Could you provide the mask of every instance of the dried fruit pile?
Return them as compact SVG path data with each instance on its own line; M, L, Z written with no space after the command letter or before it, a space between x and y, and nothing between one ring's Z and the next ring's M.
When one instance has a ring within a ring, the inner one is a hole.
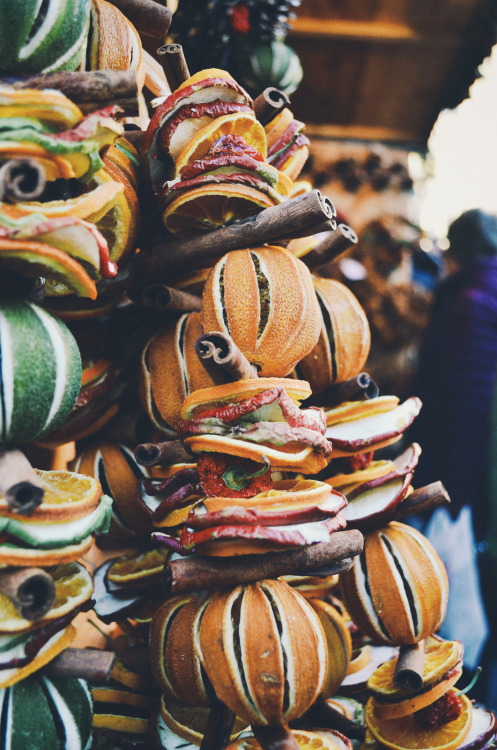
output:
M448 585L444 567L427 539L401 520L447 498L439 485L413 490L411 484L420 452L416 444L376 454L400 441L421 409L420 399L382 395L363 369L371 345L368 321L356 298L343 285L319 276L319 267L356 241L350 227L337 226L333 204L298 178L308 154L308 140L283 95L265 92L255 102L225 70L206 70L189 77L177 48L160 49L172 90L142 49L139 32L113 4L68 3L63 23L47 34L39 70L21 65L31 44L56 15L51 2L30 8L38 20L19 19L19 47L5 63L11 72L43 73L84 63L92 69L4 82L0 89L0 436L0 731L5 748L167 748L291 750L295 748L456 748L489 746L496 734L496 717L454 690L462 669L462 645L435 636L447 609ZM125 4L143 36L160 38L170 13L144 0ZM107 628L107 649L70 648L76 615L91 609L88 619ZM76 7L75 42L60 59L53 45ZM49 469L68 443L76 444L70 470ZM143 93L144 81L158 98L152 107Z

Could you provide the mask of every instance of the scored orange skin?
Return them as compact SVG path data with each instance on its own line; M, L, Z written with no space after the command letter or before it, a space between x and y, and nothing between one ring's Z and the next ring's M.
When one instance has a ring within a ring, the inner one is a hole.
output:
M319 308L312 283L311 275L305 265L289 252L281 248L268 246L251 250L239 250L231 252L216 265L206 283L202 300L202 322L205 330L218 330L228 332L250 362L260 366L260 376L287 376L299 360L311 351L318 339L321 326ZM268 318L262 334L258 335L260 312L260 301L256 273L251 253L257 256L262 271L268 280L270 296ZM219 277L224 268L224 308L228 322L226 327L221 301Z
M350 633L344 620L335 608L326 602L318 599L310 599L309 603L317 614L321 623L326 637L328 656L328 667L326 680L321 695L324 699L335 695L347 673L352 654L352 643Z
M348 380L361 372L369 353L371 339L369 324L363 309L355 296L345 285L335 280L317 277L313 279L316 293L328 311L331 321L334 339L335 357L337 368L335 382L339 383ZM331 358L327 331L323 328L321 335L327 341L326 354ZM325 365L331 370L331 362L324 359ZM312 382L313 392L317 392L317 386ZM299 364L301 368L307 364L305 360ZM314 361L314 371L319 369ZM327 385L320 385L320 389L324 389Z
M96 454L100 452L104 462L104 472L109 486L110 494L127 524L137 532L143 532L150 531L151 526L148 514L137 501L140 488L139 482L123 456L118 446L110 442L99 442L83 452L78 467L79 472L93 476L95 471L95 464Z
M366 561L367 572L373 605L388 633L388 638L376 628L361 601L357 582L358 566L344 573L341 577L342 592L346 606L353 619L361 629L376 640L393 645L406 645L413 644L436 631L444 617L446 604L448 585L445 571L441 562L433 549L432 556L435 565L427 558L422 546L415 540L418 535L429 550L429 542L417 532L409 527L392 521L387 527L366 534L362 560ZM418 610L421 619L415 634L408 616L407 605L401 597L398 588L397 582L390 567L381 534L387 534L391 538L405 563L406 569L410 571L409 579L413 585L415 593L423 604Z
M203 366L194 349L194 343L203 332L199 313L190 313L184 327L183 340L179 343L179 332L184 322L184 315L173 325L156 334L145 347L142 358L140 394L144 406L154 424L158 423L152 406L155 405L165 422L175 429L181 417L182 405L188 394L198 390L214 386L214 382Z
M200 663L193 642L193 626L198 603L198 596L190 595L175 597L161 605L154 615L150 633L150 662L155 681L161 689L169 698L191 706L208 705L209 702L201 672Z

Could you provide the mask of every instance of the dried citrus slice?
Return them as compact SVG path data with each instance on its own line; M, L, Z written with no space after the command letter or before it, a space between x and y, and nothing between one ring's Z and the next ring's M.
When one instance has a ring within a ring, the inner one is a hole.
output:
M182 193L167 206L163 213L163 221L166 229L180 238L187 238L222 227L256 214L265 208L277 205L275 200L261 191L255 188L233 183L229 185L204 185Z
M34 470L40 478L45 491L41 505L36 508L35 515L36 520L62 522L83 517L95 510L98 505L102 492L100 484L98 480L85 475L63 470L57 471L52 470L48 471ZM11 511L4 497L0 494L0 514L5 517L10 517L20 519L20 515Z
M89 536L81 542L61 548L37 549L28 549L24 547L18 547L11 544L0 543L0 565L25 567L30 566L36 566L47 567L78 560L89 551L93 544L93 537Z
M122 154L116 147L111 147L112 159L107 154L104 163L104 169L99 174L97 182L103 182L110 180L120 183L125 187L119 196L111 210L97 222L97 227L102 233L107 241L111 260L116 261L125 256L133 249L138 231L139 211L139 205L136 190L137 186L135 177L130 166L124 165L125 159L116 156L115 153Z
M460 716L452 721L434 729L426 729L417 722L414 715L405 716L397 719L386 720L378 718L374 705L374 699L370 698L367 703L365 716L366 724L375 739L384 746L397 750L420 750L426 748L433 750L453 750L460 745L470 730L472 718L472 702L464 695L460 695L463 707Z
M117 584L125 585L129 583L138 582L142 581L147 582L156 577L160 577L166 560L169 554L169 550L161 548L159 549L152 549L137 555L121 556L116 559L109 568L107 575L107 579Z
M211 145L219 138L224 135L233 135L242 136L249 145L255 147L266 159L267 151L267 142L264 128L252 113L240 112L238 113L225 115L214 119L211 123L200 129L179 154L176 160L176 169L178 173L186 165L205 156Z
M52 608L42 620L37 621L36 625L40 625L51 620L57 619L69 613L89 599L93 591L93 585L91 576L84 566L76 562L60 565L51 570L50 574L54 580L56 591L56 599ZM19 616L17 609L8 598L0 593L0 632L5 633L16 632L32 628L33 623Z
M65 200L57 200L45 202L27 202L14 204L17 216L23 216L41 212L46 218L56 218L68 216L84 219L88 218L95 223L110 210L118 195L123 192L123 185L108 178L99 184L88 192L76 197Z
M407 716L432 704L448 691L448 689L455 685L462 673L462 667L450 671L450 676L434 685L430 688L414 696L408 696L403 700L396 700L392 702L382 703L373 697L371 699L375 708L375 712L380 719L391 720Z
M21 274L32 278L45 277L51 281L47 283L47 289L56 294L68 294L72 292L79 296L95 299L97 295L96 285L81 264L65 252L42 242L22 240L0 239L0 260L4 265Z
M4 669L0 670L0 689L6 688L19 682L40 669L48 663L65 648L66 648L76 635L76 630L74 626L69 623L68 627L60 631L51 637L39 651L32 661L25 666L16 668Z
M462 645L459 641L435 640L430 644L426 646L424 664L423 685L432 685L437 682L451 669L460 661ZM379 666L368 680L368 689L374 694L385 696L401 696L405 691L400 690L393 681L397 658Z
M160 711L160 715L165 724L178 736L187 741L197 745L201 744L206 727L210 711L210 707L195 707L183 705L169 700L165 700L164 694L161 699ZM246 728L246 723L237 717L234 724L232 736L236 736L241 731Z

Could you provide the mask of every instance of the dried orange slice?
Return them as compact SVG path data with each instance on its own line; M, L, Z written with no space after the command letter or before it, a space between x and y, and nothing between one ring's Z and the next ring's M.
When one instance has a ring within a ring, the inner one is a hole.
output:
M455 685L462 673L462 667L457 669L451 670L450 677L439 682L423 692L413 696L408 696L403 700L397 700L393 702L385 703L381 703L373 697L371 699L375 708L376 715L383 720L391 720L408 716L421 709L432 704L448 691L448 689Z
M37 626L64 616L89 599L93 591L93 584L91 576L84 566L76 562L60 565L49 571L54 580L56 592L56 599L52 608L43 619L36 622ZM26 620L20 616L13 603L4 595L0 593L0 632L5 633L16 632L33 628L33 622Z
M116 559L109 568L106 578L114 583L123 585L142 581L147 582L154 578L159 577L162 573L165 561L169 555L169 549L160 548L149 550L138 555L121 556Z
M420 750L426 748L433 750L453 750L460 745L470 730L472 718L472 702L464 695L460 695L463 706L460 716L448 723L434 729L426 729L420 726L413 715L389 720L380 719L375 710L374 699L370 698L366 704L365 715L366 725L376 740L384 746L397 750Z
M30 520L62 522L83 517L94 511L98 505L102 492L100 484L97 479L85 475L63 470L57 471L50 471L34 470L40 478L45 491L42 503L36 509ZM20 514L12 512L4 497L0 494L0 514L4 517L21 518Z
M68 216L84 219L91 217L91 221L95 223L102 216L109 211L118 196L123 190L123 185L110 179L104 184L99 184L88 192L76 197L65 200L57 200L46 202L30 202L18 203L9 209L15 208L16 216L23 216L35 213L40 213L49 218L56 218Z
M253 146L265 159L267 154L267 142L264 128L252 113L238 112L239 113L225 115L214 119L211 123L200 129L179 154L176 160L176 166L177 174L186 165L205 156L211 145L222 136L231 134L243 137L249 146Z
M0 543L0 565L25 567L30 566L36 566L47 567L78 560L89 551L93 544L93 536L91 536L78 543L69 545L62 548L38 549L28 549L24 547L17 547L10 544Z
M423 685L432 685L439 681L442 677L460 661L462 645L459 641L435 640L426 646L424 664ZM368 689L374 694L388 697L401 696L404 692L395 685L393 680L397 659L395 659L379 666L368 680Z
M266 208L276 205L276 201L258 189L233 183L229 185L204 185L182 193L167 206L163 213L163 221L166 229L180 238L187 238L208 232L254 215Z
M0 673L0 689L8 687L24 679L44 666L57 656L63 649L67 647L74 638L76 634L76 630L74 626L69 623L68 627L55 634L38 652L34 659L27 665L19 668L3 669Z

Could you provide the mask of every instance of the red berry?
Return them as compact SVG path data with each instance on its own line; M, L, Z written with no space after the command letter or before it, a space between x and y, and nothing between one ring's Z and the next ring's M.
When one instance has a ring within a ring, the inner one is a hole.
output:
M415 720L424 728L433 729L450 722L456 719L462 713L462 701L453 691L449 691L433 703L426 707L414 713Z

